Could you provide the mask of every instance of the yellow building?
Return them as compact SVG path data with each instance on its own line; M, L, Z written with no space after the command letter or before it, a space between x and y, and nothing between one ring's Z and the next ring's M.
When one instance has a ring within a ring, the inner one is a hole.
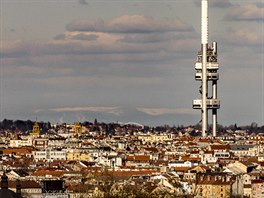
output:
M199 177L197 180L196 184L194 184L193 193L198 196L200 196L204 198L230 198L231 193L232 183L231 181L226 181L225 178L220 178L216 176L211 176L207 175L204 177Z
M77 150L72 150L66 154L66 156L67 160L78 161L90 161L91 156L90 153L84 152L79 151L81 150L75 149Z
M40 134L40 128L38 123L36 121L35 124L34 124L32 132L31 131L30 136L33 136L38 137Z
M81 134L82 132L82 127L80 123L81 122L77 122L76 124L75 122L75 126L74 130L75 128L75 133L77 134Z

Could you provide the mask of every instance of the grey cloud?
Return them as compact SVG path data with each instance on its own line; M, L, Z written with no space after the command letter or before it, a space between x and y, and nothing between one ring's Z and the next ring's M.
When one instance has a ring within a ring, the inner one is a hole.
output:
M189 54L193 52L193 45L199 45L195 32L170 32L168 29L168 32L156 32L145 34L128 33L122 34L123 33L116 34L96 32L66 32L55 36L54 40L46 41L28 41L22 44L17 44L2 52L7 53L14 58L6 61L15 69L13 73L20 71L19 76L34 76L34 74L26 70L35 71L38 78L45 79L48 77L69 75L80 76L80 74L90 76L117 76L138 76L143 78L151 76L164 76L163 71L164 64L170 64L176 60L180 61L186 58ZM25 57L17 56L16 50L26 52ZM51 72L50 68L62 68L65 69ZM14 67L23 67L19 71ZM156 68L162 64L163 67ZM33 68L35 68L42 68L39 70ZM70 71L69 68L75 68Z
M211 5L212 7L221 8L228 8L233 6L230 2L229 0L216 0L214 1L210 1L208 2L212 4L208 4Z
M139 43L128 43L116 42L112 45L108 45L100 43L91 44L87 43L84 43L80 41L51 41L47 43L43 42L31 44L30 43L23 48L14 49L10 51L2 52L2 54L7 54L11 55L15 57L19 54L23 55L23 53L29 54L33 56L56 55L79 55L98 54L96 55L105 54L132 54L151 53L163 51L171 52L180 51L184 49L188 49L194 40L195 39L180 39L170 43L167 42L163 43L162 42L158 43L149 42L143 43L145 42Z
M97 32L120 33L145 33L157 32L180 31L194 31L194 28L178 18L172 19L155 20L154 18L140 15L133 15L127 16L128 15L115 18L110 21L96 20L77 20L70 23L65 27L69 31Z
M67 40L65 39L72 40L80 40L93 41L97 40L97 39L99 36L95 34L88 34L78 33L80 34L76 34L74 35L68 36L64 34L59 34L54 37L54 40Z
M0 58L6 58L23 57L28 56L30 53L30 45L27 44L21 41L1 41L2 46L0 50Z
M233 6L233 4L229 1L231 0L209 0L209 6L217 8L228 8ZM201 6L201 0L194 0L195 5L197 6Z
M88 35L84 34L79 34L72 36L72 39L75 40L81 40L92 41L97 40L98 36L99 35L92 34Z
M88 5L88 2L85 0L79 0L79 4L84 5Z
M124 46L118 43L114 46L110 46L97 44L91 45L83 45L82 43L74 42L66 42L64 43L51 43L41 46L37 51L33 52L37 54L56 55L62 54L67 55L79 55L98 54L96 55L105 54L118 54L135 53L154 52L160 50L151 46L145 46L141 45L141 49L140 46L136 46L132 44L130 45Z
M66 38L65 34L59 34L55 36L54 39L57 40L64 40Z
M79 31L100 32L105 32L104 21L102 20L98 20L91 19L87 20L77 20L70 23L66 25L66 29L69 31Z
M120 79L130 85L134 85L138 82L140 84L150 84L152 85L165 75L169 75L163 72L166 71L165 67L171 68L170 63L175 67L175 58L179 62L184 58L180 56L182 50L190 48L193 44L194 40L186 40L182 42L179 38L178 43L171 42L169 43L143 43L135 44L131 43L125 44L119 43L109 46L99 46L92 45L88 46L82 45L84 41L70 42L63 40L46 43L36 43L29 48L25 47L30 50L30 55L26 62L21 63L21 57L16 57L16 63L8 65L5 71L5 78L17 76L21 78L25 77L29 79L37 78L41 84L45 82L51 83L54 82L51 87L57 87L61 82L64 87L66 82L72 83L76 78L84 80L77 84L88 84L97 85L101 83L105 86L107 79L117 79L116 87L120 81ZM113 81L109 80L107 84L112 85ZM123 88L126 83L122 83ZM186 55L190 53L183 53Z
M264 21L264 9L263 4L249 4L241 6L236 6L231 9L224 18L225 20L236 21Z
M122 42L133 43L153 43L174 41L175 42L177 40L188 39L186 38L191 39L195 38L196 35L192 34L194 33L188 34L189 33L181 34L176 34L172 32L166 32L162 33L158 32L159 33L155 32L156 33L142 34L125 34L123 38L119 40ZM199 38L197 37L196 37L197 39Z
M21 49L15 49L17 50L9 51L4 51L0 52L0 58L15 58L28 56L29 54L27 50L23 49L19 50Z
M227 32L229 36L227 37L220 37L220 39L222 39L226 45L242 46L251 48L254 47L261 47L261 45L262 45L260 41L263 40L263 35L260 34L262 33L259 33L253 30L248 28L238 29L229 28L227 31Z
M257 2L256 5L257 7L262 8L264 7L264 2L263 1L261 2Z

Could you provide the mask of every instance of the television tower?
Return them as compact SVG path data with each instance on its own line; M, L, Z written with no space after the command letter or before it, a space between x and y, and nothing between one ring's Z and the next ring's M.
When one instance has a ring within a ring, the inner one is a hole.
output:
M201 85L200 89L201 99L197 99L193 100L193 109L201 109L202 125L202 136L205 137L208 130L208 110L212 110L212 132L214 137L216 136L217 120L217 111L220 107L220 101L217 97L217 82L219 78L218 69L219 69L219 65L217 61L217 42L212 42L211 46L208 46L208 0L201 0L201 51L198 52L197 60L195 64L195 69L196 71L195 78L197 81L201 81ZM209 85L211 88L211 96L209 96Z

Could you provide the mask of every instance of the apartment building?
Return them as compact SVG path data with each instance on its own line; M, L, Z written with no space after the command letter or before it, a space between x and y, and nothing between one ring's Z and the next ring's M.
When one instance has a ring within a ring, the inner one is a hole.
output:
M69 150L66 154L67 161L68 160L72 161L70 160L83 161L89 161L87 162L91 161L91 153L83 151L84 150L76 149L73 149Z
M42 151L34 151L32 152L34 159L34 160L38 161L39 160L49 161L56 160L66 160L66 154L65 150L52 150L49 148L47 149L46 149Z
M252 198L263 198L264 196L264 180L252 180Z

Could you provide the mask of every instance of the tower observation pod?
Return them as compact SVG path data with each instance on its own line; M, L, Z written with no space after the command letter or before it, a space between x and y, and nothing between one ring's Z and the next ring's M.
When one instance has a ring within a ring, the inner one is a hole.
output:
M193 109L201 109L202 125L202 136L204 137L208 131L208 110L212 110L212 133L214 137L216 136L217 124L217 111L220 107L220 101L217 97L217 82L219 78L218 69L219 69L219 65L217 61L217 43L213 42L209 47L208 42L208 0L201 0L201 51L198 52L197 59L195 65L196 74L195 75L195 80L201 81L201 86L199 92L202 98L193 100ZM209 88L211 89L210 96L209 95Z

